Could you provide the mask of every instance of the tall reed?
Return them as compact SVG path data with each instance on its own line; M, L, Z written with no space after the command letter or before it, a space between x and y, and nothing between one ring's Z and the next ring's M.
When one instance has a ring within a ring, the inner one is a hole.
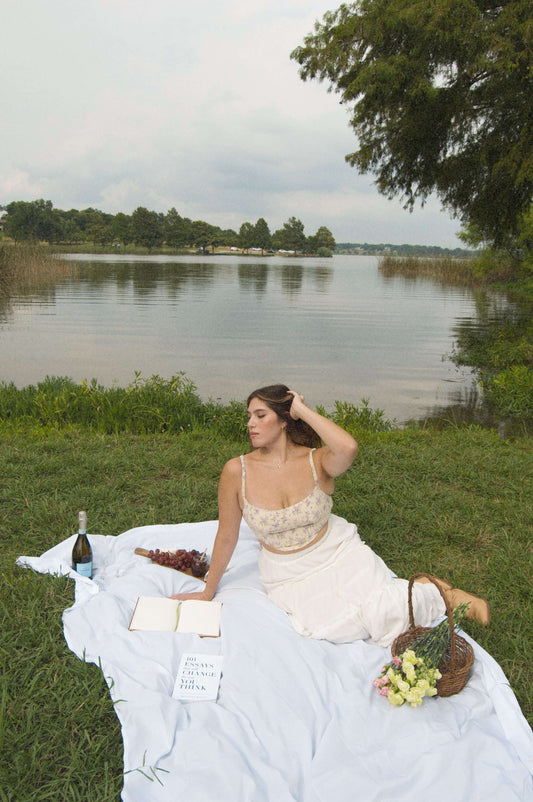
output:
M47 286L56 282L76 275L79 269L76 263L63 260L52 254L44 247L38 244L24 243L15 245L4 241L0 246L0 297L6 298L14 294L37 292Z
M477 260L473 259L446 257L427 258L415 257L399 257L390 255L381 258L378 266L379 270L385 277L402 276L408 279L429 278L443 284L451 284L469 286L483 286L486 282L486 278L479 269Z

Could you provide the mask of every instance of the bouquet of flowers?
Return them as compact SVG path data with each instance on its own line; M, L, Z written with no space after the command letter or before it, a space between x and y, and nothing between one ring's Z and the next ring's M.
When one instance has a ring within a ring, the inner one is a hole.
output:
M437 695L436 682L442 676L438 668L449 646L450 636L450 626L447 617L438 625L424 632L400 655L392 658L391 662L384 666L379 677L372 682L379 691L380 695L385 696L392 705L399 706L406 702L413 707L421 705L423 698ZM453 615L455 628L459 628L466 618L467 605L462 604L455 609Z

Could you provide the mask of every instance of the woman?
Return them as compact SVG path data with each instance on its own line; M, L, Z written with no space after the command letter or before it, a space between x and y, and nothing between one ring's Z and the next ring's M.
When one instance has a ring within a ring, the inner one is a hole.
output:
M303 396L283 385L274 385L254 391L248 398L248 430L254 451L244 456L228 460L222 472L219 485L219 524L204 592L197 594L177 594L175 598L212 599L237 543L240 524L243 517L261 543L259 561L260 575L269 597L289 615L296 630L302 635L342 642L364 639L385 646L408 627L407 580L393 578L385 564L360 538L354 525L331 513L334 479L350 467L357 452L357 443L347 432L306 405ZM413 584L413 604L416 624L426 626L446 611L438 587L425 579ZM488 603L441 580L436 580L453 608L462 601L470 604L468 616L486 625L490 616Z

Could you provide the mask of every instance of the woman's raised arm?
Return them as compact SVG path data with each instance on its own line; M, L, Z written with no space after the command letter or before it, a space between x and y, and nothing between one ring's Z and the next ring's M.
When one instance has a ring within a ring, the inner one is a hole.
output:
M301 419L314 429L324 444L324 448L320 449L321 453L321 464L326 474L332 478L339 476L350 467L356 455L358 448L357 442L351 435L335 423L311 409L305 404L303 396L294 391L288 391L294 396L289 413L294 420Z

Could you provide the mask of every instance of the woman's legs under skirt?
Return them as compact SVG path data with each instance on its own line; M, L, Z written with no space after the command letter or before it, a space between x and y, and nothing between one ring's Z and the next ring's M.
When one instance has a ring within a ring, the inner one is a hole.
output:
M296 631L305 636L337 642L347 642L362 639L387 647L396 636L408 628L407 580L394 578L382 559L360 539L356 526L335 515L331 515L327 532L319 542L310 548L293 554L281 555L262 549L259 560L261 577L269 596L275 604L288 613ZM445 613L445 605L437 588L432 584L413 583L413 606L416 625L427 626Z

